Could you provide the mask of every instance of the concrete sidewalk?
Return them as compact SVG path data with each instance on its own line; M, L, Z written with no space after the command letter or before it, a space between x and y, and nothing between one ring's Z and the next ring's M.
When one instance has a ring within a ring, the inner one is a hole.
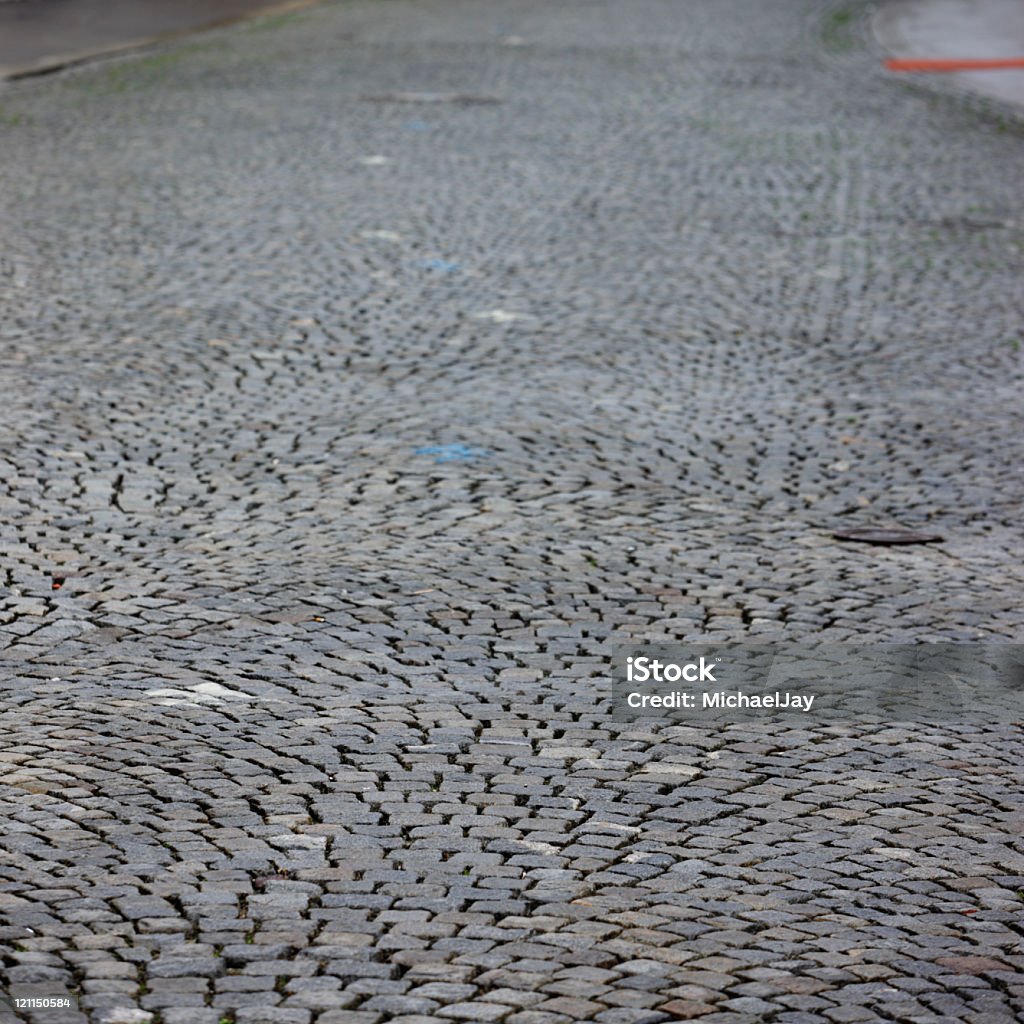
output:
M1006 57L1024 57L1024 4L1018 0L889 0L877 8L872 17L872 27L880 45L892 57L972 59ZM972 91L1024 108L1024 70L1001 69L943 74L944 78Z
M52 70L89 59L134 48L187 33L230 23L259 14L290 10L309 5L298 0L133 0L67 0L59 4L41 0L27 0L23 2L0 3L0 80Z

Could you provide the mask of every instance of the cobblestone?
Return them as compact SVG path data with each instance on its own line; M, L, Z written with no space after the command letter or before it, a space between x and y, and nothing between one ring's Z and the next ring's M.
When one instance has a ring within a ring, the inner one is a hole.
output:
M450 1019L508 1024L1021 1019L1022 742L1016 725L707 727L613 721L606 684L612 646L636 640L1020 641L1021 251L1020 132L985 105L925 94L885 77L862 47L838 48L820 3L719 0L352 2L7 87L0 93L0 189L6 199L0 269L0 376L6 444L0 452L0 728L0 932L4 985L68 984L89 1020L205 1024L413 1024ZM872 550L833 542L832 529L894 523L943 533L943 545Z

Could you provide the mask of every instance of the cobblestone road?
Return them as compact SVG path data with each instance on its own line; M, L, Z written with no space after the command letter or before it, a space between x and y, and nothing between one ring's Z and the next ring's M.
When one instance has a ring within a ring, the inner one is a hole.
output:
M1023 1011L1021 734L1010 724L907 727L615 724L607 711L610 648L632 639L1021 640L1022 130L999 113L886 79L861 41L859 10L803 1L395 0L338 5L7 88L0 96L3 598L1 929L7 985L68 984L82 1010L60 1019L121 1024L369 1024L602 1022L1015 1021ZM900 550L838 545L832 529L894 523L940 530L946 543Z

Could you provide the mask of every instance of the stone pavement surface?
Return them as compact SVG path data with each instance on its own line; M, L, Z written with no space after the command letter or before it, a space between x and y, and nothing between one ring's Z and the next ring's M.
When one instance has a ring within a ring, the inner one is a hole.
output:
M327 5L301 17L227 31L148 55L9 86L0 96L3 598L0 940L8 988L64 984L78 996L78 1012L21 1019L178 1024L656 1023L1014 1021L1024 1012L1022 734L1012 722L922 727L620 724L609 716L608 663L615 644L640 639L1021 640L1021 155L1020 125L885 76L859 41L860 12L804 0L562 0L394 0ZM835 543L832 529L896 523L940 530L946 543L904 550Z

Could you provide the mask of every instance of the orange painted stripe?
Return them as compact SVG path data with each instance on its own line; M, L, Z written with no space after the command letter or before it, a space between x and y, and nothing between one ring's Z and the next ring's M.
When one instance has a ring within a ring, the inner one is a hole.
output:
M1016 68L1020 69L1024 68L1024 57L1010 58L980 59L940 59L890 58L885 61L886 70L897 72L951 72Z

